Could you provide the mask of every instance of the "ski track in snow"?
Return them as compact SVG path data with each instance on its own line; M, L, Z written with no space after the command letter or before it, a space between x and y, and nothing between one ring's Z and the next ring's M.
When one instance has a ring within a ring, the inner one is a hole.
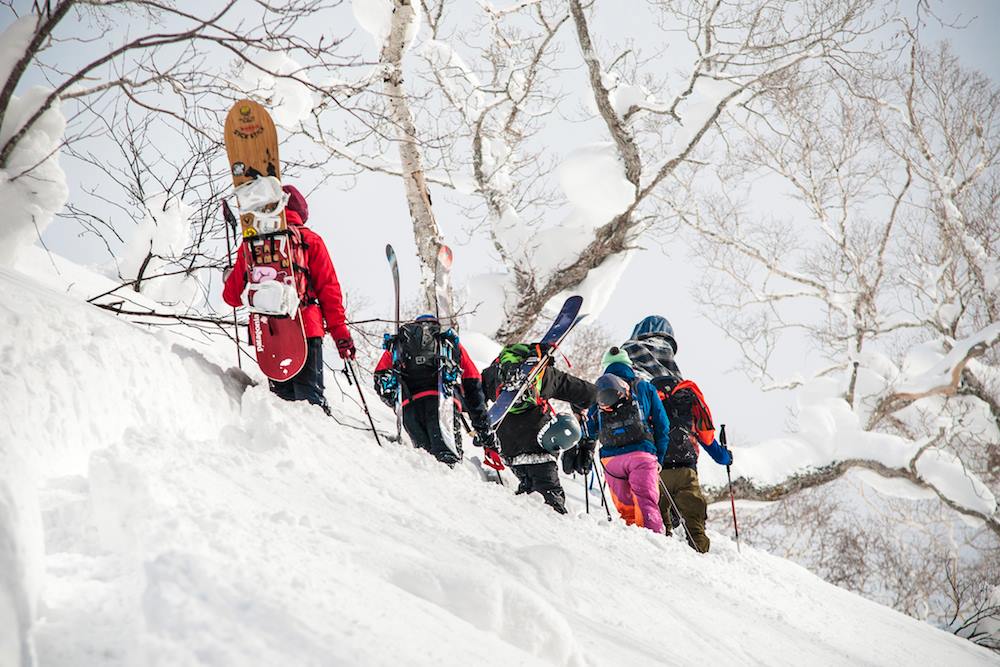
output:
M471 463L450 471L422 453L395 444L379 449L365 432L340 426L309 405L283 403L242 373L218 365L232 356L230 347L194 349L170 333L150 333L9 270L0 270L0 318L9 325L0 345L0 400L9 412L0 423L0 454L24 456L20 486L0 477L0 496L12 490L16 510L29 519L34 501L40 509L45 543L44 557L27 548L19 558L44 560L42 584L23 595L39 597L34 639L40 665L393 665L824 664L996 664L992 653L828 584L789 562L746 547L740 556L728 536L712 533L713 553L698 556L679 541L605 520L595 488L589 516L584 513L580 480L566 479L572 514L559 517L534 497L512 496L513 476L506 472L507 487L481 483ZM335 415L357 422L359 411L327 386ZM14 589L11 571L0 572L0 591ZM14 541L31 542L31 531L13 532Z

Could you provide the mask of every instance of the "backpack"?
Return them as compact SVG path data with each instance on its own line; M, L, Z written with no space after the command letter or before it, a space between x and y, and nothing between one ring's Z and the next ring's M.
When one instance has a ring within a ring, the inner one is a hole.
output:
M318 300L312 287L308 264L308 245L304 239L300 228L296 225L289 225L284 232L249 239L248 245L250 254L247 280L261 289L259 279L250 280L249 272L256 267L263 267L270 279L282 285L291 284L287 274L291 272L294 276L294 285L299 307L315 304ZM294 314L296 308L294 303L289 303L294 299L289 295L287 302L289 314ZM273 269L266 266L280 260L279 265Z
M498 370L497 397L504 389L512 389L519 385L525 379L522 367L525 362L533 358L540 358L540 352L537 347L522 343L506 345L495 360ZM541 389L545 368L535 377L534 386L525 390L519 399L509 410L508 414L520 414L528 411L537 406L548 406L547 402L541 397Z
M647 416L643 414L636 397L636 390L639 380L636 379L629 383L630 391L630 399L621 401L611 412L598 407L598 413L599 438L603 446L610 447L618 447L648 440L653 441L654 437L648 423Z
M670 421L669 445L665 463L670 463L676 466L688 466L696 464L699 452L698 444L705 446L711 445L715 436L714 422L701 390L693 381L685 380L668 379L657 390Z
M427 320L408 323L400 327L395 343L397 347L397 369L406 384L415 386L436 383L439 366L439 357L440 351L439 336L441 331L439 321Z
M295 272L296 288L302 306L319 303L311 278L308 266L308 257L307 253L309 246L304 240L300 226L296 225L288 225L287 229L290 247L290 255Z

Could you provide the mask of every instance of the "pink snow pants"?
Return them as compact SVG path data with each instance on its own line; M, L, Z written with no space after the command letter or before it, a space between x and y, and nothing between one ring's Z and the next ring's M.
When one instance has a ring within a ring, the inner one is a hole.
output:
M614 503L622 517L628 525L637 525L661 533L665 531L659 507L658 465L654 454L638 451L601 459Z

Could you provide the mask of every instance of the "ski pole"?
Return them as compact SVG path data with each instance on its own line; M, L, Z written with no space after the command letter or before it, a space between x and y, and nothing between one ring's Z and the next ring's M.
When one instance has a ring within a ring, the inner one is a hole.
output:
M233 266L232 255L232 242L230 232L230 225L232 228L232 238L235 238L236 232L236 219L225 199L222 200L222 210L225 223L227 247L227 269L232 270ZM239 326L237 320L236 308L233 306L234 328L234 338L237 350L237 360L238 368L242 369L239 342Z
M351 384L351 376L354 380L352 383L356 385L362 405L368 419L378 447L382 447L379 435L370 412L354 367L350 360L345 359L344 373L348 380L348 383Z
M589 516L590 511L589 506L589 497L588 478L591 476L588 474L584 474L583 479L583 485L585 500L585 506L586 512Z
M733 486L731 476L731 464L726 466L731 502L734 530L738 553L741 553L736 512ZM720 442L723 447L727 449L727 438L724 423L720 430Z
M606 511L608 523L612 521L612 517L608 503L605 495L604 486L598 473L595 465L593 470L596 477L599 483L598 485L601 493L602 503ZM602 464L603 467L603 461Z

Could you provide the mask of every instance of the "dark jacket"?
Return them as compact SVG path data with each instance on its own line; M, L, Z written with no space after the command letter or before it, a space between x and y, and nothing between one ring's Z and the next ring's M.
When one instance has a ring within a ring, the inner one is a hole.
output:
M633 337L622 345L632 362L638 376L651 382L658 391L670 424L668 453L659 462L666 468L690 468L696 470L700 443L690 434L692 397L682 394L670 400L671 389L683 378L674 357L677 347L670 324L663 318L651 316L639 323L633 332ZM709 445L701 445L718 464L725 465L731 464L731 454L715 440Z
M509 459L525 454L543 454L547 452L538 443L537 439L540 431L549 420L550 416L542 405L537 405L525 411L516 414L508 413L496 431L501 453ZM539 394L544 400L562 400L570 403L575 413L585 412L595 401L596 387L590 383L550 366L543 373ZM502 388L498 381L499 363L495 361L482 372L483 391L488 402L495 400Z
M635 385L635 395L641 412L646 419L653 438L615 447L601 446L600 457L610 457L637 451L644 451L653 454L661 465L668 450L670 424L655 387L648 382L640 380ZM616 375L629 382L635 381L636 375L632 368L625 364L616 362L609 365L604 372ZM588 413L587 432L596 439L600 431L600 411L594 405Z
M676 381L681 379L681 373L674 359L674 348L673 339L666 334L654 332L641 335L625 342L621 347L628 355L638 376L646 381L653 381L660 389L657 379L668 377Z

